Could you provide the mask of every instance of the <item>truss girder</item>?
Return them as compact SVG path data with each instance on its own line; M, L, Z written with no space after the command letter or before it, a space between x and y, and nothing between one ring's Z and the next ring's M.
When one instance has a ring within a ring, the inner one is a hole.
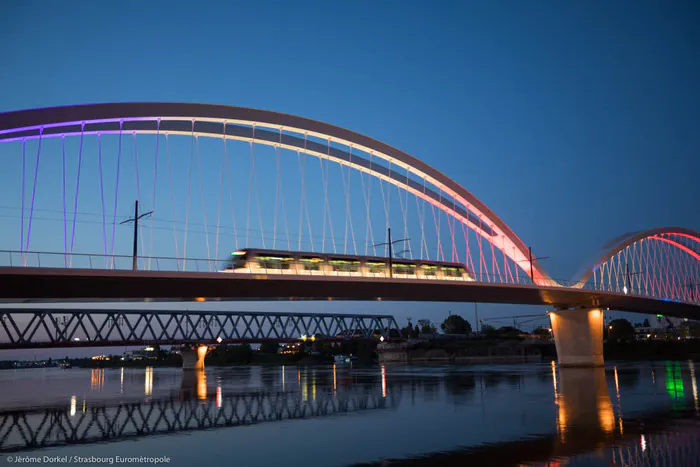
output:
M126 344L137 345L206 344L275 341L294 341L307 337L322 340L331 340L389 336L392 330L399 331L398 323L391 315L296 314L247 312L137 311L125 310L116 311L88 310L74 311L45 309L33 311L0 311L0 348L62 347L69 346L105 346Z
M610 249L582 279L577 286L596 290L652 297L658 299L700 304L700 234L684 229L656 229L646 232L638 233Z

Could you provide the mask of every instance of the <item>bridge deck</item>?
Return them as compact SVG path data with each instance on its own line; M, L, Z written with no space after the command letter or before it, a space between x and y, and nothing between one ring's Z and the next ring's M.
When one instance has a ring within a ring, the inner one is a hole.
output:
M570 288L480 283L458 283L447 281L427 281L399 279L266 275L255 276L206 273L33 268L0 268L0 300L11 303L61 301L192 301L198 297L211 301L276 299L283 300L367 300L500 303L548 306L566 308L580 306L596 306L622 311L657 314L700 320L700 306L633 295Z

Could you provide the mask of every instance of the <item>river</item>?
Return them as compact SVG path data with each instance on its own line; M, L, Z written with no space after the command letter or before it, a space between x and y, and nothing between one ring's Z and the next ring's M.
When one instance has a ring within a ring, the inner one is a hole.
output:
M309 366L207 368L204 373L171 368L121 369L58 369L58 368L0 371L0 457L4 462L58 465L155 465L188 466L233 465L239 466L460 465L516 466L562 465L581 466L636 465L697 466L700 458L700 413L694 362L609 362L604 369L558 369L552 364L460 366L453 365Z

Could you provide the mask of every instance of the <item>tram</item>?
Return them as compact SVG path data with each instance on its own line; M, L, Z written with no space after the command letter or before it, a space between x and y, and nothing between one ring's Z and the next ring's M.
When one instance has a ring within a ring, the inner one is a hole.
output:
M324 254L309 252L299 252L259 249L244 249L231 252L231 258L221 272L230 273L322 275L360 277L390 277L388 258L382 257L335 254ZM398 258L391 261L392 275L395 278L435 280L474 281L463 263L458 263Z

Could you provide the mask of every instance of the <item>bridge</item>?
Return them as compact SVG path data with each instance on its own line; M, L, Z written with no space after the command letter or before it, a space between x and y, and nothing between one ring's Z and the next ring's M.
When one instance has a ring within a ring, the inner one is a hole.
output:
M306 341L314 342L394 338L400 337L400 328L392 316L359 314L297 313L201 311L169 311L121 309L79 310L64 309L13 309L0 309L0 349L120 346L149 345L186 345L181 354L184 368L203 368L205 356L209 346L267 342L284 343Z
M70 346L112 346L201 344L206 345L275 342L279 343L296 342L303 338L316 341L363 339L398 336L399 328L393 316L360 314L296 313L224 311L172 311L121 309L82 310L76 309L10 309L0 309L0 349L65 347Z
M227 106L171 103L120 103L24 110L0 114L0 157L9 162L3 177L5 206L0 256L0 299L9 302L99 300L164 300L317 299L471 301L548 305L561 365L602 365L602 313L609 309L700 319L700 233L681 227L667 227L626 234L613 240L579 276L567 280L551 277L524 243L493 211L457 182L417 158L374 139L330 124L275 112Z

